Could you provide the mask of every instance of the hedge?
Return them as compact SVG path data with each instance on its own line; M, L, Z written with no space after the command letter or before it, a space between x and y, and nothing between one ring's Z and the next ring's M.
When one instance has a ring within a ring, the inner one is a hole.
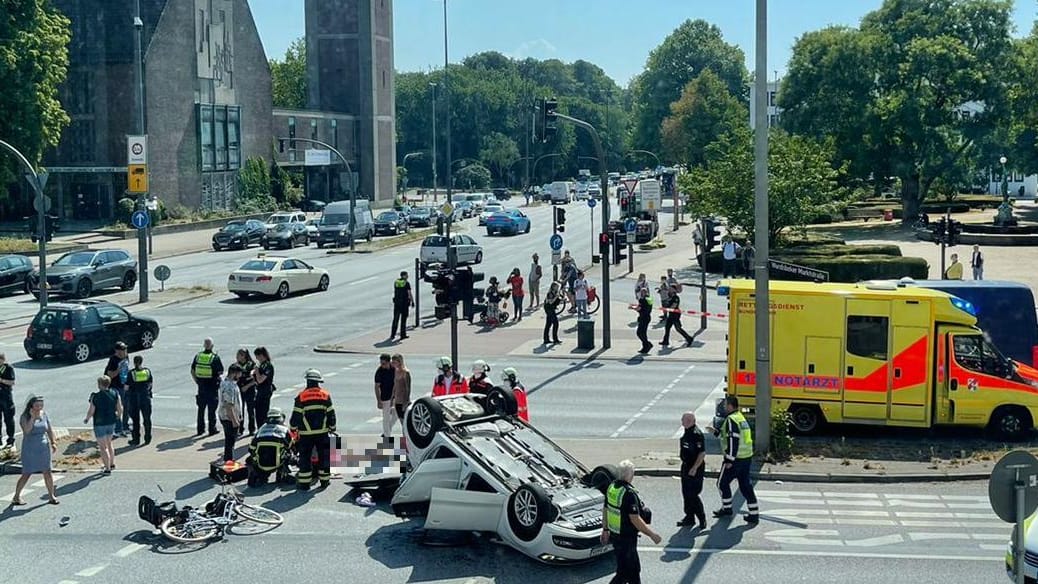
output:
M922 258L884 255L844 255L839 257L827 256L804 256L789 258L794 263L821 270L827 271L831 282L853 283L865 280L882 279L898 279L906 276L915 279L928 279L929 266L926 260ZM775 257L782 262L782 257Z
M793 247L784 247L775 251L776 255L788 256L824 256L833 257L863 255L902 256L899 245L892 244L854 245L824 244L822 245L805 245Z

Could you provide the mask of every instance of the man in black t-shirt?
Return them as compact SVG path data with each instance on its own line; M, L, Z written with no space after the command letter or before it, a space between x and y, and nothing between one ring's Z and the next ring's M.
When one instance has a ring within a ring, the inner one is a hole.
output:
M15 443L15 405L13 399L13 387L15 383L15 372L14 367L6 363L6 357L4 353L0 351L0 417L6 430L6 447L13 447Z
M682 415L681 422L684 432L679 441L681 465L680 469L681 489L684 506L684 518L676 524L680 527L686 527L695 525L697 520L699 529L706 529L706 519L704 507L700 495L702 491L705 472L705 437L697 426L694 413L686 412Z
M406 339L407 321L409 307L414 306L414 302L411 285L408 281L408 271L401 271L398 279L394 281L393 304L393 319L390 340L396 336L399 322L399 334L401 340Z
M382 417L382 435L384 439L391 437L392 429L395 419L395 412L392 401L393 395L395 371L391 363L391 356L385 353L380 355L380 364L374 375L374 387L377 406L381 411Z

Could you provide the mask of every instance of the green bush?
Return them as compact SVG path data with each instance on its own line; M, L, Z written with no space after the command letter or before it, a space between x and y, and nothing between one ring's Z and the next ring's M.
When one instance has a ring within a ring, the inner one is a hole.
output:
M772 462L781 462L789 460L792 455L794 444L794 439L791 434L790 430L792 423L791 417L787 410L778 410L772 412L771 419L771 428L769 450L769 460Z
M915 279L928 279L929 266L925 259L913 257L902 257L886 255L844 255L839 257L827 256L798 256L792 263L826 271L829 275L829 281L834 282L854 283L865 280L882 279L898 279L906 276Z
M804 245L792 247L784 247L775 251L776 259L780 256L785 257L810 255L811 256L827 256L836 257L852 255L876 255L901 256L902 253L898 245L892 244L854 245L827 244L820 245Z
M126 225L131 225L131 216L136 208L136 201L128 197L124 197L117 201L116 205L115 220Z

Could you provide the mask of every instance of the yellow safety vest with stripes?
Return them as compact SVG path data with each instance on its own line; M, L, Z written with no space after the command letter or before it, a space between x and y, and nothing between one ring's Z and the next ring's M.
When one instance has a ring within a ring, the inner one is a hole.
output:
M729 414L728 419L736 423L739 429L739 446L734 458L739 459L753 458L753 444L752 431L747 421L741 412L736 411ZM722 425L721 434L721 439L722 443L729 438L729 425L727 421Z
M151 378L151 374L149 369L145 368L139 369L132 369L132 375L133 381L139 383L143 383L148 382Z
M215 358L215 353L209 352L199 352L195 358L195 376L199 378L204 378L208 379L213 377L213 370L212 365Z

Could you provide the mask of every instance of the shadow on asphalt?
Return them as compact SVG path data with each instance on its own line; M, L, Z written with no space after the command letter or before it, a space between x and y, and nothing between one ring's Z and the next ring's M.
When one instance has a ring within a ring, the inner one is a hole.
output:
M211 545L226 540L209 540L202 542L188 544L171 541L158 530L150 530L143 529L128 533L122 540L134 543L150 546L152 553L167 555L174 555L191 553L205 549Z
M584 370L593 370L606 366L601 362L594 360L598 352L589 355L586 359L576 362L571 363L570 366L558 373L546 379L537 385L527 390L528 395L532 394L544 387L554 384L557 380Z
M178 501L182 501L190 499L200 494L206 492L217 484L208 476L204 476L200 478L179 487L175 492L174 498Z
M105 477L98 472L82 476L74 482L62 482L55 486L55 494L59 497L66 496L81 490L87 487L94 482Z
M56 357L51 356L43 359L34 360L30 359L26 359L10 364L20 369L37 370L49 370L61 367L74 365L70 362ZM94 354L88 361L96 361L100 357Z
M320 490L315 487L312 487L305 491L301 491L292 486L286 490L282 490L282 494L275 498L263 504L263 507L283 514L298 508L304 505L314 497Z
M190 446L194 443L194 437L183 437L156 444L156 451L162 451L181 449Z

